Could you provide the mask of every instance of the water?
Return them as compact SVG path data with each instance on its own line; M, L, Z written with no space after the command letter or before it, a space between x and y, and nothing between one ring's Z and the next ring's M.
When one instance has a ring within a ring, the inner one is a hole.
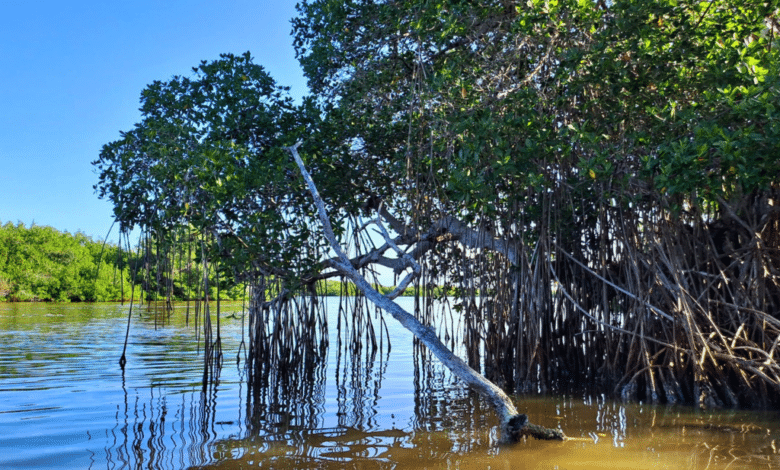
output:
M330 321L331 346L326 366L304 396L268 396L256 407L248 403L243 362L236 357L242 336L240 315L221 318L224 362L218 381L203 389L202 338L196 337L192 310L188 327L183 304L169 318L144 310L133 315L125 373L117 366L124 338L127 306L108 304L0 304L0 468L264 468L780 468L780 415L776 412L699 412L690 408L622 404L594 396L517 397L518 408L538 424L563 429L574 440L563 442L526 441L511 447L499 446L494 413L438 366L428 367L415 355L410 334L390 323L391 346L373 356L338 354L335 318ZM232 305L225 312L239 312L240 306Z

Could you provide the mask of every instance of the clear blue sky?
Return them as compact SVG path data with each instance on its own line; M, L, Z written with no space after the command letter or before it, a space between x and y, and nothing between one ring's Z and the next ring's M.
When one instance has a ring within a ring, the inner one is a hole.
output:
M176 75L187 75L200 61L217 59L220 53L250 51L258 64L263 65L280 85L290 86L295 98L306 94L306 83L295 57L290 34L296 0L227 0L221 1L145 0L128 2L71 0L67 1L0 0L0 222L45 225L73 233L80 231L96 239L104 237L112 223L112 210L109 203L98 199L92 187L98 179L90 163L96 158L103 144L118 139L120 130L128 130L140 120L139 99L141 90L154 80L164 80ZM110 238L116 242L115 230Z

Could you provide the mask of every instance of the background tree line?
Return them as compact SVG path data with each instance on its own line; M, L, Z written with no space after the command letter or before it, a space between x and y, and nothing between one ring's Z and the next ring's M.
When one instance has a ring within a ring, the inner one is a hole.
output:
M780 368L775 355L780 336L780 110L780 13L773 2L661 0L652 1L540 0L522 1L310 0L299 3L292 38L313 94L297 105L247 53L203 62L189 75L152 83L141 94L143 121L104 147L97 161L99 195L112 201L123 232L137 227L161 240L188 226L206 235L200 249L221 265L219 272L256 288L257 352L272 331L260 326L269 313L268 280L284 284L274 292L315 293L318 281L338 276L305 187L285 148L302 139L299 150L322 195L340 242L350 248L353 266L368 273L378 264L401 272L405 264L361 230L368 219L380 220L393 232L394 242L422 266L417 293L435 285L452 286L463 321L456 331L440 331L442 337L462 338L469 352L469 364L512 391L547 390L587 384L626 398L727 406L776 404L780 389ZM478 302L478 292L492 294Z
M9 222L0 227L0 299L8 301L98 301L121 300L125 289L125 298L129 298L131 284L129 280L127 253L121 253L116 246L102 244L79 232L73 234L58 231L52 227L32 225L28 228L19 222L16 226Z
M202 264L193 253L194 241L179 248L170 266L167 257L157 255L158 247L153 243L141 247L136 246L130 254L115 243L103 243L81 233L61 232L51 227L34 225L27 227L20 223L15 225L9 222L0 226L0 301L87 301L94 302L130 300L133 272L138 269L135 285L137 298L149 300L170 300L204 299ZM224 275L218 287L216 273L210 273L208 298L212 299L239 300L244 297L244 286L231 281L232 277ZM353 285L334 280L323 280L319 288L325 296L355 295L359 292ZM384 294L392 291L393 287L376 285ZM437 294L441 292L440 287L431 291Z
M160 265L158 254L158 247L148 241L130 251L115 244L97 241L79 232L73 234L59 231L51 227L33 225L28 228L21 223L15 225L9 222L0 226L0 301L114 301L129 300L134 289L136 299L154 300L168 297L169 291L173 300L204 298L202 263L184 249L177 260L179 264L175 266ZM209 273L209 299L216 299L218 291L222 299L239 299L243 294L243 286L224 282L218 286L215 273Z

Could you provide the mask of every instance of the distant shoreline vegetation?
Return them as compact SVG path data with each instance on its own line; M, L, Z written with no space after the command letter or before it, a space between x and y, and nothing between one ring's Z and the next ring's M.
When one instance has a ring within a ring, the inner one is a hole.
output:
M97 241L79 231L73 234L50 227L7 222L0 225L0 302L24 302L35 301L58 302L110 302L130 300L132 291L135 299L160 300L169 297L174 301L204 299L201 264L197 260L186 257L175 266L155 272L156 261L153 248L148 254L139 255L119 248L116 244ZM244 285L231 285L222 280L218 286L216 278L212 273L209 277L209 299L240 300L244 297ZM318 281L318 291L324 296L357 295L357 290L353 284L336 280ZM452 289L436 286L425 289L425 294L435 296L455 293ZM134 290L131 278L136 265L152 267L151 275L143 274L144 270L139 268ZM391 293L395 286L374 285L383 294ZM402 295L413 296L416 288L411 287Z
M351 296L362 295L352 283L335 280L327 280L319 282L324 284L324 292L322 289L322 284L318 284L319 291L322 295L329 296L341 296L339 295ZM445 295L455 295L456 289L452 287L434 286L426 289L420 295L427 295L436 297ZM391 293L395 288L395 286L384 286L377 284L371 284L374 288L384 295ZM415 286L410 286L400 296L411 297L415 296L416 292Z
M115 245L98 242L80 232L74 234L59 231L51 227L32 225L28 228L21 223L15 224L8 222L0 226L0 301L119 301L130 297L131 285L128 270L128 256Z

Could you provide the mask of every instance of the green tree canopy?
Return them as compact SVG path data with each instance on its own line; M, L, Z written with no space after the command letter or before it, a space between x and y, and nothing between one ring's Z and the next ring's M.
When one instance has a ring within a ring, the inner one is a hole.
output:
M106 145L94 163L99 171L98 194L114 203L116 217L125 231L137 226L154 233L160 243L177 235L182 226L192 233L217 238L215 243L209 238L208 249L211 254L230 253L230 264L248 271L286 275L305 273L319 261L317 235L310 231L310 205L287 154L282 149L283 144L294 140L312 124L305 120L307 103L296 108L283 87L279 87L261 66L252 63L251 55L225 54L218 60L195 67L191 78L177 76L166 82L157 81L147 87L141 95L142 121L116 141Z
M484 350L489 375L518 390L539 382L597 380L628 396L657 400L736 404L771 401L764 386L780 392L780 365L761 365L780 335L779 218L780 132L777 106L780 44L777 6L770 2L658 0L652 1L533 0L525 2L303 0L293 21L294 44L313 95L296 107L249 55L224 57L193 69L195 76L151 84L142 94L143 121L100 153L98 193L112 201L121 224L166 233L180 226L209 236L209 250L222 255L239 273L314 280L329 263L310 199L284 147L303 138L301 150L343 242L347 220L359 227L359 217L377 209L409 256L424 263L424 283L458 284L463 294L457 305L474 331L490 331L465 338L470 352ZM384 256L388 248L356 244L368 250L351 261L357 267L379 264L398 269L403 264ZM476 308L475 292L490 293L489 305ZM479 367L478 353L469 362Z
M104 245L80 233L71 234L60 232L52 228L34 225L27 228L21 223L14 225L9 222L0 226L0 301L7 300L27 301L31 300L48 301L122 301L124 287L130 288L127 255L114 245Z
M383 168L395 169L391 182L408 175L425 198L435 197L449 213L467 213L469 218L490 217L497 223L518 211L518 201L529 215L542 188L556 190L564 182L586 195L604 184L610 186L607 196L635 204L644 195L648 204L679 207L683 200L693 203L717 203L720 198L737 200L754 191L768 189L778 175L777 97L779 69L775 5L770 2L694 1L575 1L483 2L350 1L314 0L299 4L300 17L294 21L295 44L313 93L338 110L332 114L343 126L344 132Z

